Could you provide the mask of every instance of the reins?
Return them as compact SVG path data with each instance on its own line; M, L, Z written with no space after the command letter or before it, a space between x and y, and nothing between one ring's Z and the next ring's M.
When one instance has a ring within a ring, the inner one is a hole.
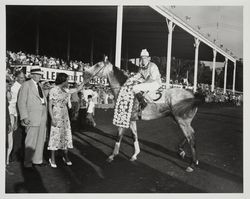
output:
M97 72L90 76L89 78L87 78L87 80L85 82L86 85L93 78L98 75L98 73L100 73L102 69L103 70L106 65L104 64L104 66L101 67ZM118 89L121 88L121 86L118 87L112 87L113 89ZM105 62L104 62L105 63ZM93 67L93 66L92 66Z
M85 82L85 85L87 83L96 76L97 76L97 75L100 71L104 69L105 65L104 63L104 66L100 68L97 72L89 77ZM93 66L92 65L92 67L93 67Z

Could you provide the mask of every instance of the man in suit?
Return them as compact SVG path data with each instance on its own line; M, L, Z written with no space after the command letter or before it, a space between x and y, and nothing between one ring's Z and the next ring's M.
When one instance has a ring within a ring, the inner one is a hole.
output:
M43 153L44 145L46 137L46 131L47 109L47 101L44 93L39 82L40 82L43 72L39 66L33 66L30 71L31 79L23 83L19 91L18 104L20 115L21 124L25 127L26 136L25 141L25 149L24 168L30 168L34 165L38 165L43 166Z

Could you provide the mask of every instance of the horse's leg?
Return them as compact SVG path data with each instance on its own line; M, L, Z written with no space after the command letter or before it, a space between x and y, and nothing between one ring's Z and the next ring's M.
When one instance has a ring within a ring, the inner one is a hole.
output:
M109 162L113 161L115 156L119 154L120 145L122 140L125 129L120 127L118 129L117 139L112 153L108 158L107 161Z
M137 160L137 156L140 152L140 149L138 139L137 128L136 121L131 121L130 124L130 128L132 132L134 140L134 153L130 160L133 161Z
M184 150L184 146L186 143L187 139L185 137L182 142L178 145L178 153L182 159L184 159L186 154Z
M198 165L198 162L196 154L195 137L194 133L195 133L192 127L191 126L191 122L193 117L191 118L178 118L177 120L189 144L191 149L192 159L190 166L188 166L186 170L187 172L191 172L193 171L195 166Z

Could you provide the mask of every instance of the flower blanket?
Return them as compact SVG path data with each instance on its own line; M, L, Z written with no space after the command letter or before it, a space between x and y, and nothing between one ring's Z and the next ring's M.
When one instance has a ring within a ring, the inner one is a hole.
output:
M113 124L119 127L125 128L129 128L131 116L133 108L134 102L134 98L133 85L143 82L144 80L140 74L138 74L129 78L121 88L116 102L114 113Z

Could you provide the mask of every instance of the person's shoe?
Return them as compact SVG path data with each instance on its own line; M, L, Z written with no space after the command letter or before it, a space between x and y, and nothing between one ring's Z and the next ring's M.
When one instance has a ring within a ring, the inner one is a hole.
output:
M49 159L49 163L52 168L57 168L57 165L54 163L52 163L51 159Z
M72 162L70 161L66 161L66 160L63 156L63 160L66 165L71 166L72 164Z
M32 165L36 167L36 166L41 167L46 167L48 165L46 163L36 164L33 163Z
M147 102L146 102L144 97L141 92L137 93L136 92L135 96L138 100L140 105L142 111L147 105Z

